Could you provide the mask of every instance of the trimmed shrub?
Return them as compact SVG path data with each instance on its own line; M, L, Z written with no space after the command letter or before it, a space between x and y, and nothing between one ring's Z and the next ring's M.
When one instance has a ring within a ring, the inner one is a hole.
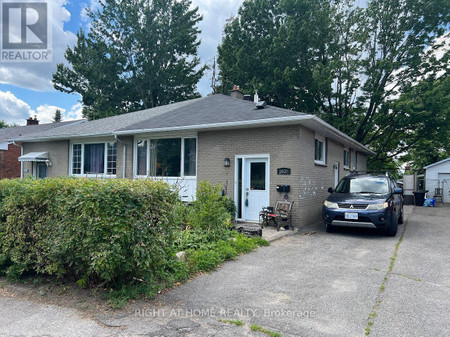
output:
M0 180L0 235L2 241L0 265L7 266L6 273L18 275L30 272L61 276L74 276L82 287L100 283L116 286L129 282L132 278L144 278L165 264L172 256L174 234L178 226L175 209L179 203L178 195L165 183L146 180L138 181L116 179L110 180L57 178L41 180Z

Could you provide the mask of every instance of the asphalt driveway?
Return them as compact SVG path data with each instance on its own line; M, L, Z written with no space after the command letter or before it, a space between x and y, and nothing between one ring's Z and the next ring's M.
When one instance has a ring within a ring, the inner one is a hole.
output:
M198 277L151 302L140 301L125 310L112 315L96 315L89 318L73 309L41 304L0 295L0 336L244 336L264 336L263 333L250 331L250 325L255 324L272 331L280 332L284 336L423 336L450 336L450 207L427 208L409 207L407 223L399 228L399 234L394 239L366 230L348 230L328 235L321 224L302 229L302 233L278 240L271 245L227 263L218 271ZM246 325L239 326L223 323L219 319L242 320Z

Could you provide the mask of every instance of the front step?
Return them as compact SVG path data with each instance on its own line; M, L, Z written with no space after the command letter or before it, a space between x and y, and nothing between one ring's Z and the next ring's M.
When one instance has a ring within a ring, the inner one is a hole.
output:
M261 226L257 223L250 223L247 222L243 223L237 223L236 228L239 234L240 233L244 234L247 236L262 236L262 230Z

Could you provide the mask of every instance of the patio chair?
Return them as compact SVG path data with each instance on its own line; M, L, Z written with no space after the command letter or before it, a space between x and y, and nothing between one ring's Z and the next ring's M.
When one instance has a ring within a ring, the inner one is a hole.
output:
M269 226L272 221L278 232L282 226L286 229L292 229L292 209L294 202L282 201L277 201L275 207L263 207L263 209L260 213L260 221L261 227L265 227Z
M442 203L443 201L443 189L441 188L435 188L435 192L433 198L437 202L438 202Z

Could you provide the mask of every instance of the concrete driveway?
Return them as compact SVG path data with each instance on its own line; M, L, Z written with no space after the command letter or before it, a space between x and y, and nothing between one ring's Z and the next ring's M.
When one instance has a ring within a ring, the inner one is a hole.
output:
M271 245L227 263L219 271L200 276L151 302L141 301L114 315L86 317L76 310L0 296L0 336L266 336L262 333L250 331L252 323L285 336L450 336L450 207L426 208L405 208L408 219L395 238L385 237L375 232L364 230L347 230L338 233L326 234L321 224L305 228L298 234L278 240ZM239 326L223 323L219 319L242 320L246 325ZM312 230L317 233L304 235Z

